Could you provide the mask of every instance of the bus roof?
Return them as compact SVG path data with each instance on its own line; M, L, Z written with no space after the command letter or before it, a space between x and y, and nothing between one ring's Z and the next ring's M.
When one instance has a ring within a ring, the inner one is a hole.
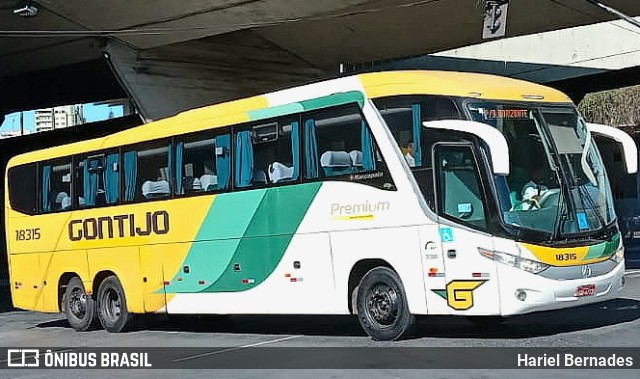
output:
M152 122L105 137L59 146L18 155L9 161L8 167L49 159L111 148L203 130L262 119L317 108L328 105L333 101L364 100L364 96L371 98L378 98L395 95L437 95L475 98L489 100L518 101L572 104L571 99L560 91L534 83L492 75L443 71L419 71L395 71L368 73L334 79L252 97L189 110L168 118ZM309 101L326 97L329 101ZM350 94L347 96L335 96L341 93Z

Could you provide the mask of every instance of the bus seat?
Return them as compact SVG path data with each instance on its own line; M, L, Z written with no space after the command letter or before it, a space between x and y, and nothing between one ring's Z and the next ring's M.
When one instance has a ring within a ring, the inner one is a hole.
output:
M320 161L321 165L326 176L333 176L345 174L352 172L351 158L347 152L343 151L327 151L322 154Z
M149 199L168 196L170 193L170 186L168 181L164 180L152 181L148 180L143 183L142 188L142 193L145 198Z
M207 191L211 191L216 189L217 187L217 176L215 175L209 174L205 174L200 177L200 185L203 190Z
M358 150L354 150L348 153L351 159L352 166L359 169L362 169L362 152Z
M66 192L59 192L56 196L55 201L57 211L58 210L66 209L63 207L68 204L69 208L71 204L71 200L69 196Z
M64 210L69 210L71 207L71 197L65 197L62 201L61 205L61 209Z
M256 184L264 184L268 183L267 178L267 177L264 171L259 169L255 169L254 171L253 178L253 183Z
M268 169L269 173L269 177L272 183L277 183L281 181L284 181L292 179L294 168L286 165L279 162L274 162L270 164Z

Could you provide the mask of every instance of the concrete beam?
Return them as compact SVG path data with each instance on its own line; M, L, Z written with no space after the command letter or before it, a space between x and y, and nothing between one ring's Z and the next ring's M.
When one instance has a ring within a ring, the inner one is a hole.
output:
M135 103L143 117L148 120L167 117L188 109L266 92L316 80L328 76L328 72L315 68L297 57L250 31L244 31L226 35L224 39L216 38L209 38L140 51L135 50L118 43L110 43L105 50L116 75Z

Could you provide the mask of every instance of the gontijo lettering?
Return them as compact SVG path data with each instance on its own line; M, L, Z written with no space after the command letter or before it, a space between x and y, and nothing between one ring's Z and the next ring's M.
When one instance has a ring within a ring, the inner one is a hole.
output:
M167 234L170 229L169 213L165 211L157 211L153 212L146 212L143 222L137 223L135 214L130 214L71 220L68 225L68 233L70 241L78 241L84 239L89 240L110 238L118 238L129 237Z

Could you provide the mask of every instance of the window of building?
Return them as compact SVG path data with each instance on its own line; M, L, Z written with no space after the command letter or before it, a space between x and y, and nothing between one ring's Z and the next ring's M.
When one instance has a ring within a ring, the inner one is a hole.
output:
M169 142L161 142L139 146L129 150L125 150L123 157L124 189L123 200L126 202L141 201L171 196L171 179L170 165L171 150Z
M10 204L14 210L24 213L31 214L37 212L37 168L36 164L28 164L9 169L8 175L8 184Z
M211 132L185 138L176 142L176 194L185 194L216 191L228 189L230 180L231 170L230 148L231 142L230 135L226 134L211 138Z
M235 133L235 185L239 188L284 183L297 180L299 176L299 124L297 120L291 119L282 119L277 121L262 123L241 129Z
M304 118L305 170L305 177L309 179L327 177L336 177L360 173L377 171L381 169L382 160L378 152L372 135L367 123L363 118L357 105L333 109L311 114Z
M65 158L41 164L41 212L48 212L71 209L72 201L70 196L71 192L71 158Z

